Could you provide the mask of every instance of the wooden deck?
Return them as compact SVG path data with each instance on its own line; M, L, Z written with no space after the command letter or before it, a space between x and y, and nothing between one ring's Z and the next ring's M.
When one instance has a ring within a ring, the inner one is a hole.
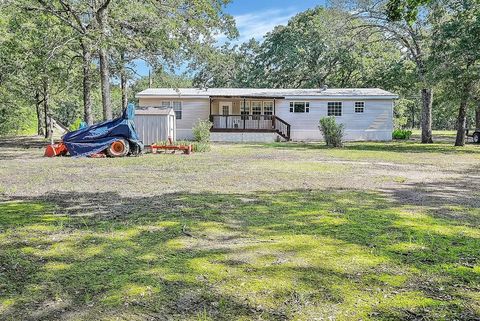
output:
M214 132L276 132L287 140L290 140L290 125L281 119L274 115L211 115L210 120L213 124L211 131Z

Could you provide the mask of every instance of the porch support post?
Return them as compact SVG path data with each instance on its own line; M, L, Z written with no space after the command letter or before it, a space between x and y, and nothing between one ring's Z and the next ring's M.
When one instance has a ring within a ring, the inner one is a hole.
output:
M276 114L276 99L274 98L273 100L274 104L273 108L274 106L274 108L273 112L275 116Z
M242 117L243 119L243 129L246 129L246 117L247 117L249 116L244 116ZM245 112L246 108L246 98L244 97L243 111ZM242 111L241 109L241 113L242 115Z

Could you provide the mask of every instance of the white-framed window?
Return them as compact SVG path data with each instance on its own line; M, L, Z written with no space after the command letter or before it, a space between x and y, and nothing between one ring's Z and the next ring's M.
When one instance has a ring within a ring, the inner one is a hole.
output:
M176 115L176 119L182 119L182 102L180 101L162 101L161 106L163 108L173 108L174 111Z
M171 101L162 101L161 106L161 108L165 108L166 109L171 108Z
M327 115L330 116L342 116L342 102L328 102L327 105Z
M228 105L224 105L223 107L222 105L222 115L229 115L230 111L230 107Z
M290 112L293 113L309 113L310 107L310 106L309 102L301 101L303 102L290 102Z
M365 103L363 102L355 102L355 107L354 109L355 113L364 113L365 105Z
M242 101L241 104L241 114L244 115L249 115L250 113L250 101Z
M242 120L247 120L249 119L250 111L250 101L243 101L242 100L240 109L241 109Z
M176 119L182 119L182 102L180 101L173 101L173 110L174 110L176 115Z
M262 113L262 101L251 101L251 114L253 115L261 115ZM259 119L259 117L256 117L254 116L253 119Z
M273 115L274 109L274 103L271 101L264 101L263 104L263 114L269 116Z

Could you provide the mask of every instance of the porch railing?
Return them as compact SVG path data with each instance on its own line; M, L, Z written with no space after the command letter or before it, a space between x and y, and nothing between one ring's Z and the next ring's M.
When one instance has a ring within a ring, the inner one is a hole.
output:
M270 131L279 133L283 137L288 140L290 139L290 126L291 125L274 115L211 115L209 120L213 123L212 130L231 131Z

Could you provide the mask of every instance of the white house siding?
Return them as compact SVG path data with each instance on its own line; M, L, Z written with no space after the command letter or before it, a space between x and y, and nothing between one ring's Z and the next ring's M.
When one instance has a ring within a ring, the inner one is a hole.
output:
M327 103L334 101L342 101L342 116L336 117L337 121L345 125L345 140L370 140L387 141L392 139L393 123L393 100L389 99L381 100L363 100L360 98L353 100L316 100L312 99L284 100L277 100L276 107L276 115L291 125L291 136L292 140L301 141L317 141L323 139L318 127L320 118L327 116ZM310 104L310 113L289 113L290 101L308 101ZM365 105L364 113L355 113L355 109L354 104L359 101L363 101Z
M193 139L192 129L195 123L199 120L208 120L210 113L210 103L209 99L186 99L154 98L139 98L139 107L160 107L163 101L182 101L182 119L177 119L176 128L176 134L177 140L189 140Z
M276 100L276 115L291 125L291 139L297 141L318 141L323 139L318 128L320 118L327 116L327 103L331 101L342 101L342 116L336 119L345 125L345 140L356 140L387 141L392 139L391 135L393 130L393 99L357 99L298 99ZM199 98L191 99L184 98L180 99L162 98L143 98L138 99L140 107L160 107L162 101L182 101L182 119L177 120L177 140L193 139L192 128L199 119L205 120L209 119L210 109L210 102L208 98L203 99ZM290 101L308 101L310 105L310 113L289 113ZM364 113L355 113L354 106L356 101L363 101L365 105ZM213 113L218 112L218 101L214 100L212 105ZM223 133L214 140L222 140L227 135L236 135L232 133ZM240 138L240 141L251 141L256 135L247 138ZM239 141L239 137L235 137L223 141ZM235 113L237 113L237 104L234 104ZM263 136L260 141L264 140Z

